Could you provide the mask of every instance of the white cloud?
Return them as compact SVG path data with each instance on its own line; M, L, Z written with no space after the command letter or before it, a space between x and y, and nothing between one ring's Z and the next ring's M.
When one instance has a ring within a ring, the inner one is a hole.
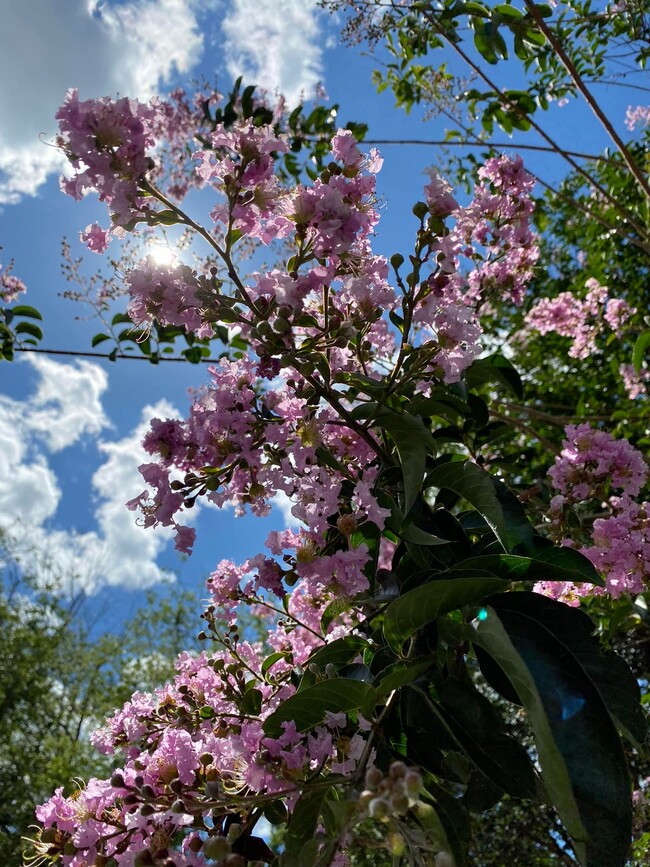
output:
M135 514L127 510L124 504L142 491L145 485L138 471L138 465L152 460L140 445L152 417L176 417L177 413L173 406L161 400L155 406L144 406L140 423L126 438L113 442L101 442L98 448L108 457L93 476L93 486L100 499L100 503L95 513L104 543L106 554L102 570L104 581L108 584L145 588L167 578L156 562L156 558L171 538L172 533L170 528L145 529L137 524Z
M73 444L84 434L97 434L109 424L102 407L101 398L108 385L108 377L104 370L96 365L83 360L77 360L74 365L64 365L44 357L33 357L29 360L40 376L36 394L31 398L24 423L32 433L45 440L50 451L55 452Z
M222 23L227 70L234 78L242 74L248 83L255 83L273 93L277 89L285 96L291 105L297 105L302 93L308 98L312 96L316 85L322 78L322 52L317 0L232 0Z
M135 514L126 509L125 502L140 493L144 485L137 466L150 459L140 444L150 419L155 416L173 417L178 414L166 400L144 408L140 422L132 432L117 441L97 441L97 437L109 426L100 400L108 385L106 374L99 366L83 360L70 365L48 360L29 358L39 377L34 393L21 402L0 394L0 526L15 557L43 583L56 582L63 593L83 589L91 594L106 585L143 589L171 577L156 562L172 536L169 528L145 529L137 525ZM46 454L77 444L84 436L93 438L105 459L92 476L92 486L97 499L81 506L82 513L93 515L98 529L85 532L55 527L57 509L66 497Z
M62 170L63 161L58 151L39 140L39 134L49 141L56 132L54 116L69 87L78 87L82 98L120 94L143 98L153 95L175 70L185 74L195 67L202 55L203 37L199 31L196 11L200 5L199 0L128 0L119 4L87 0L0 0L3 46L0 52L0 79L5 84L0 90L0 204L16 203L25 194L34 195L49 173Z

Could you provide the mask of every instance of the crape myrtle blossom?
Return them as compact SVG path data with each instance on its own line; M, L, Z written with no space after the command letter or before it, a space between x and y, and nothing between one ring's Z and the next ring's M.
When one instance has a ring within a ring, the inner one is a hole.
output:
M78 90L70 89L63 105L56 114L60 129L57 145L65 151L76 173L69 179L61 178L61 189L76 199L81 199L87 191L94 190L99 194L99 198L110 206L113 222L119 226L128 226L134 218L141 217L149 208L140 193L138 183L153 165L149 152L155 144L154 129L160 109L154 101L147 104L127 98L114 101L107 98L79 101Z
M584 544L581 548L574 529L562 542L578 548L605 578L605 591L615 598L623 593L636 594L644 591L650 583L650 503L634 501L648 481L648 467L641 453L625 439L617 440L605 431L593 429L589 424L567 426L562 450L549 472L553 488L558 492L551 501L550 515L553 532L559 537L569 532L566 522L570 509L589 506L604 515L586 522ZM558 582L540 582L536 587L538 591L578 606L581 596L602 593L602 588Z
M600 351L596 341L598 336L609 329L620 337L628 321L637 311L623 300L612 297L608 286L602 286L595 278L590 278L584 283L588 291L584 299L580 299L570 292L561 292L555 298L538 300L526 315L524 329L520 337L524 340L526 331L537 331L541 334L556 333L573 341L568 353L571 358L582 359Z
M270 127L239 124L214 130L211 149L197 152L197 175L216 195L211 219L224 229L222 247L207 230L202 235L226 264L233 285L228 295L216 276L200 278L186 265L162 266L150 259L129 273L130 315L144 329L155 321L182 327L189 333L209 335L216 323L236 324L251 349L237 358L224 357L209 370L209 382L193 395L186 419L154 419L143 443L152 460L140 468L147 488L129 504L145 526L173 526L179 550L190 551L195 532L180 522L199 497L264 517L278 492L289 498L300 529L270 533L265 549L239 565L222 559L208 579L203 638L212 642L209 653L179 656L175 680L149 695L137 694L92 737L95 745L122 765L108 781L91 781L87 789L65 799L60 791L38 811L44 828L34 848L68 867L114 862L125 867L201 865L237 856L234 824L251 822L258 806L281 798L289 812L315 779L351 792L371 769L375 758L375 712L326 712L303 732L294 718L270 719L294 696L301 677L317 685L336 675L313 654L340 638L362 637L364 609L378 564L387 569L398 538L390 528L396 500L381 474L388 464L385 443L365 414L367 398L389 382L398 396L457 381L480 350L480 313L497 294L518 305L538 255L530 225L532 181L519 161L500 158L487 162L471 205L459 209L445 183L431 174L419 213L420 225L409 276L394 265L396 288L387 261L372 252L372 237L379 219L374 181L382 160L375 151L363 156L351 131L339 131L332 141L332 160L314 182L289 188L278 184L273 156L287 147ZM131 231L157 199L155 187L142 197L160 106L102 100L80 103L72 92L60 114L64 144L77 172L67 189L76 196L92 186L108 204L115 224ZM356 807L359 820L405 815L417 798L422 779L403 766L367 779L367 798ZM292 251L286 266L241 278L229 253L242 235L266 244L281 239ZM264 614L270 627L264 642L252 642L240 633L238 611L243 603ZM101 247L101 232L89 227L88 240ZM419 364L401 366L410 353Z
M24 282L12 274L14 262L10 261L8 265L3 269L2 263L0 263L0 302L7 304L13 303L19 295L27 291L27 288Z
M650 125L650 106L646 105L631 106L631 105L626 108L625 123L628 130L633 131L638 127L642 128Z

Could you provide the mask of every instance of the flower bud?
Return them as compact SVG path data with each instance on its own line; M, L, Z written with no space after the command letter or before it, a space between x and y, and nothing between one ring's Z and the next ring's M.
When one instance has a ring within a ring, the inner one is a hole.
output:
M186 813L186 807L182 799L176 799L171 806L171 812L175 814L181 815Z
M397 832L393 832L388 837L388 844L390 853L394 856L400 857L406 853L406 843L403 836Z
M112 787L117 788L126 788L125 783L123 775L119 772L115 772L111 777L110 782Z
M408 797L416 799L418 798L423 787L423 782L421 774L414 770L409 770L404 778L404 785L405 791Z
M391 805L384 798L374 798L369 805L369 815L374 819L380 821L388 821L391 814Z
M241 835L243 832L241 825L237 823L233 823L230 827L227 834L226 838L230 844L234 843Z
M205 840L203 844L203 854L211 860L218 861L227 858L231 851L230 845L224 837L220 836L213 836Z
M408 770L408 769L405 763L401 761L397 761L392 763L389 769L389 775L391 779L396 780L404 778Z
M383 780L384 776L380 769L373 765L367 768L365 776L365 783L368 788L373 789L377 787Z

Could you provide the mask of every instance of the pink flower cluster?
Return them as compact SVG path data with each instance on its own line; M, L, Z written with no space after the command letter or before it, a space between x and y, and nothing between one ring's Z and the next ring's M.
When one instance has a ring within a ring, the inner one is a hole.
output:
M326 767L333 774L352 774L365 749L368 724L360 717L353 734L346 713L330 714L308 733L299 732L293 722L283 722L278 737L266 736L262 724L284 699L296 692L288 678L295 661L289 652L263 671L261 650L234 636L226 641L230 649L196 658L183 653L177 663L178 673L174 681L150 695L136 694L91 739L102 753L122 752L125 763L107 780L93 780L69 798L59 789L36 813L44 828L35 845L37 853L57 854L63 867L82 867L112 859L113 863L130 867L136 863L163 863L183 867L202 867L213 862L217 847L208 840L235 838L228 831L240 797L244 799L256 794L284 796L291 809L307 776ZM255 689L260 712L243 709L245 694ZM207 835L196 830L195 816L210 816Z
M79 100L77 90L70 89L63 105L56 114L61 133L57 141L68 157L74 170L72 178L61 178L61 189L79 201L87 190L97 190L100 200L106 201L111 210L113 222L118 226L126 226L146 209L146 201L139 195L138 184L154 164L147 153L155 146L154 127L158 119L158 107L126 98L115 101L109 99ZM89 228L87 232L96 245L98 232Z
M553 487L559 492L551 501L551 525L554 533L559 534L567 530L566 520L569 511L586 505L604 511L604 516L587 522L585 544L578 549L589 558L606 580L605 591L615 598L623 593L638 594L650 584L650 503L634 501L648 480L648 467L641 453L626 440L616 440L607 432L593 429L587 424L566 427L567 438L563 443L563 449L549 473ZM559 582L540 582L535 590L578 606L581 597L601 592L600 588ZM564 543L578 546L576 542L565 538ZM571 530L572 540L577 538L576 531Z
M596 341L597 337L607 328L620 337L628 320L636 313L636 309L629 306L624 300L611 297L609 288L601 285L592 277L584 283L588 291L584 299L580 299L570 292L563 292L553 299L539 299L525 316L525 331L537 331L541 334L555 333L573 340L568 353L571 358L584 359L599 351Z
M563 448L549 472L553 487L560 492L560 497L555 499L553 506L577 503L591 498L602 499L609 491L616 490L631 496L637 496L648 479L648 468L642 454L625 439L617 440L605 431L592 428L588 423L578 425L569 425L566 429L566 438L562 444Z
M176 525L175 514L191 506L197 495L203 495L218 506L234 503L239 514L249 508L254 514L265 515L270 511L270 501L279 491L293 500L292 514L308 527L311 541L322 542L332 516L349 515L356 521L370 520L383 527L385 510L380 509L371 491L377 473L376 454L368 444L337 423L329 408L315 409L303 396L305 381L284 375L275 391L259 393L258 364L249 359L232 362L223 359L218 367L211 368L212 383L196 398L187 421L153 421L150 433L145 437L144 446L159 461L140 468L146 481L156 490L153 495L147 490L129 504L130 508L141 508L146 525ZM317 449L326 449L339 469L321 465ZM353 494L343 498L341 489L344 480L356 486ZM185 487L173 481L185 473ZM187 550L187 537L183 537L182 550Z
M286 141L275 136L271 128L267 126L255 127L251 122L228 130L221 128L211 135L212 150L197 151L192 157L201 161L196 170L202 181L223 192L226 201L215 206L211 215L214 220L251 237L259 239L265 244L276 238L284 237L291 229L291 223L285 212L287 190L281 186L274 172L273 152L285 152L289 149Z
M149 323L154 317L164 325L180 325L201 338L213 336L214 331L210 323L205 321L202 314L203 303L200 299L201 284L192 269L185 265L167 266L156 263L152 257L148 257L146 261L128 273L125 280L131 299L128 308L128 314L136 325Z
M631 106L631 105L626 108L625 124L629 131L633 131L638 127L642 127L650 125L650 106L646 105Z
M426 296L414 313L414 320L419 328L433 332L440 346L433 360L445 382L458 382L462 373L482 351L480 340L482 332L479 314L489 308L490 301L497 297L521 305L539 255L537 240L530 223L533 207L531 195L535 180L525 171L521 157L513 159L504 156L488 160L479 171L481 182L476 188L473 201L465 208L458 207L446 182L430 171L431 182L425 187L426 202L432 217L450 216L456 221L447 234L435 239L431 246L431 254L437 268L428 276ZM425 392L429 386L424 380L419 388ZM469 262L469 269L461 267L463 261Z
M13 266L13 261L10 261L9 265L5 268L3 273L0 274L0 302L7 304L13 303L21 293L26 292L26 286L23 281L12 274ZM0 263L0 273L3 269L2 263Z
M650 383L650 369L644 364L638 372L632 364L621 364L619 368L619 373L622 379L629 398L633 400L648 394L648 386Z

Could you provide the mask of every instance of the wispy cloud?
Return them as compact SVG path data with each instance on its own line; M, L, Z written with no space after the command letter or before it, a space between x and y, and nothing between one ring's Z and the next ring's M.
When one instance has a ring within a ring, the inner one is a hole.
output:
M316 85L323 76L321 38L317 0L231 0L222 23L227 71L234 77L243 75L248 83L255 83L272 92L279 90L291 105L296 105L303 94L308 98L312 97Z
M40 0L21 0L3 4L2 13L3 46L0 52L0 118L0 204L16 203L23 195L34 195L50 173L61 171L63 161L58 151L39 140L39 134L47 141L56 133L54 115L68 88L79 87L82 98L120 94L145 98L155 93L175 71L186 73L195 67L202 55L203 39L197 20L198 0L128 0L119 4L89 0L66 0L57 3Z

